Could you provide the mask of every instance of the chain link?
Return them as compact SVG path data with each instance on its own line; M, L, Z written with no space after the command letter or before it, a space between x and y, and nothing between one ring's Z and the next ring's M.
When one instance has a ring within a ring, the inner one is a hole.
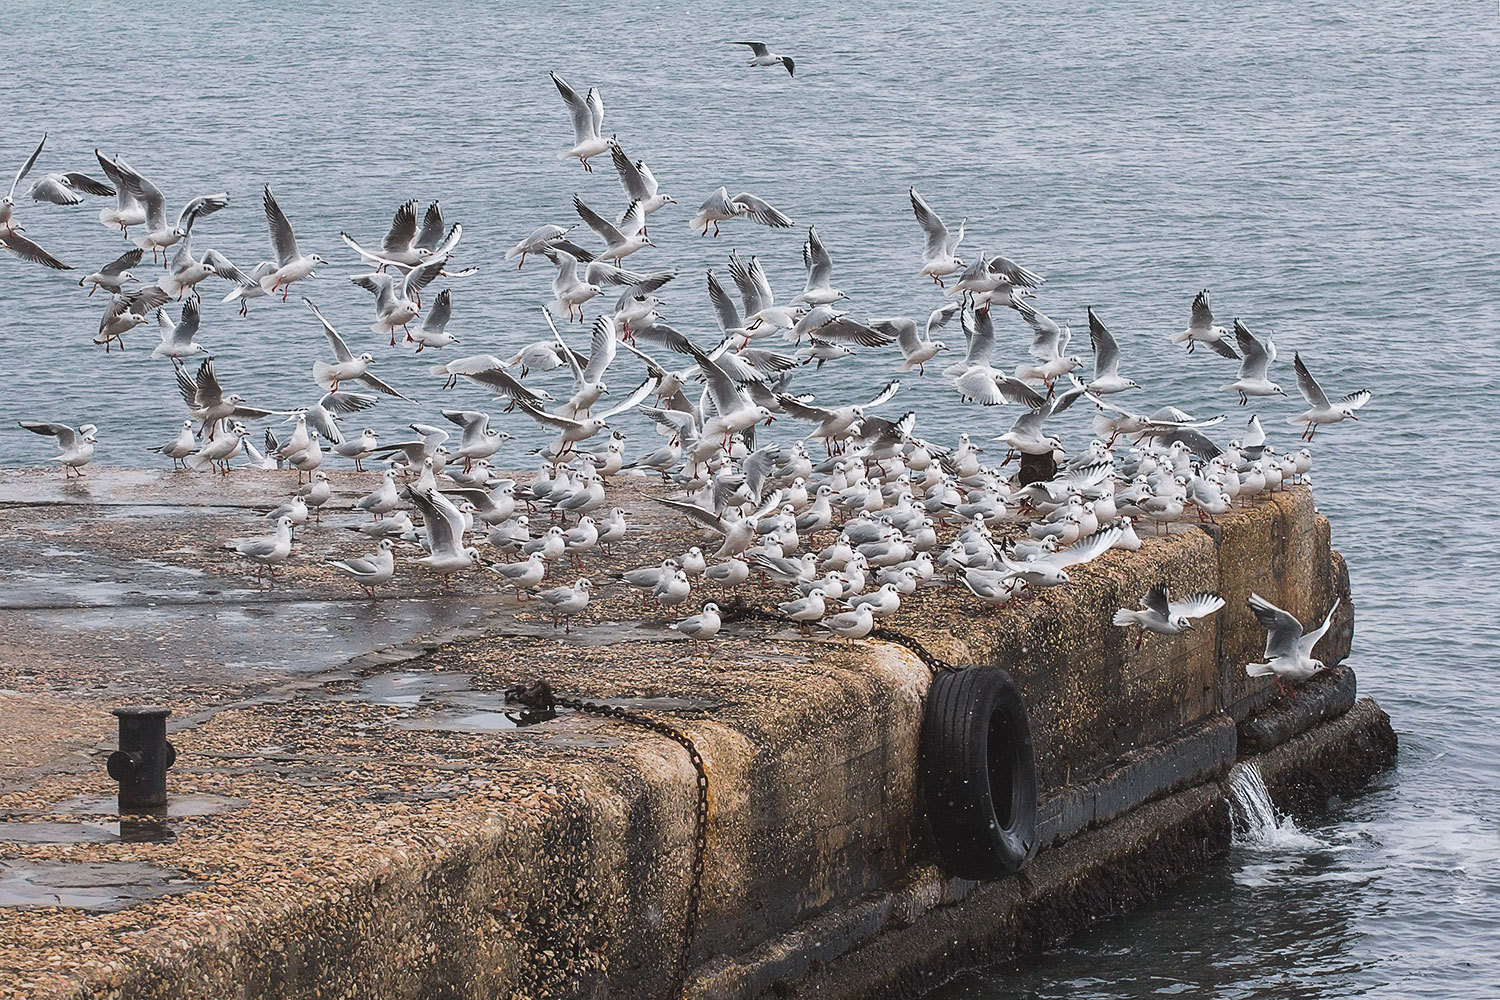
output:
M528 710L520 713L514 719L520 726L555 718L558 707L597 717L613 719L653 731L679 744L686 752L696 772L695 822L688 894L682 943L675 972L675 982L679 996L685 996L687 975L690 966L692 945L697 933L701 906L703 876L706 860L709 782L706 763L690 737L673 724L630 711L622 707L602 704L581 699L556 696L544 680L528 688L516 687L505 691L506 699L526 706Z

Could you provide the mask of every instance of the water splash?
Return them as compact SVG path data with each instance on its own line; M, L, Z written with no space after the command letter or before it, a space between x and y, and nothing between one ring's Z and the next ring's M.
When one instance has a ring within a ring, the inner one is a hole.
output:
M1229 786L1231 806L1233 844L1237 847L1291 851L1316 849L1325 846L1320 840L1300 830L1293 819L1280 813L1275 807L1258 766L1249 762L1236 764L1230 771Z

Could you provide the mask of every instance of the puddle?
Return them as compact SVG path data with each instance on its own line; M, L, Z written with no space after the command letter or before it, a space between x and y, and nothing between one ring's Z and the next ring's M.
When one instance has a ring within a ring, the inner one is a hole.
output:
M204 793L170 796L164 815L169 818L202 816L214 814L242 807L247 804L248 800ZM116 796L77 796L59 802L52 808L55 813L85 815L115 815L118 811Z
M471 674L429 672L394 672L372 676L363 681L358 692L334 695L331 700L361 700L383 705L415 706L425 698L441 700L441 695L468 691Z
M0 843L39 844L130 843L163 843L176 839L165 817L129 816L116 822L100 823L87 822L79 823L48 821L0 821Z
M143 862L110 862L0 861L0 907L32 908L54 906L70 907L99 912L117 911L150 899L194 891L198 885L171 868Z
M497 711L480 711L460 714L447 714L418 719L400 720L396 728L419 731L489 733L509 730L513 731L519 728L505 713ZM523 709L518 705L515 710L519 712Z

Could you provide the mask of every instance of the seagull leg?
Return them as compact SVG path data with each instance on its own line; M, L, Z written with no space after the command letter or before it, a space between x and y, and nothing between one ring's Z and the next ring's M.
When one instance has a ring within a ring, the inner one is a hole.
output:
M1137 651L1141 647L1144 635L1144 629L1138 627L1137 634L1137 639L1134 647Z

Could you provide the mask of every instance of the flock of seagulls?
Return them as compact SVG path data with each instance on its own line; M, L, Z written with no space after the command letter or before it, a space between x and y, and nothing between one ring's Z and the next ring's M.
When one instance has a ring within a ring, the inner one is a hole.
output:
M297 487L268 510L269 531L225 544L271 582L332 499L333 465L378 468L380 483L349 510L371 550L328 562L372 597L406 561L444 578L472 570L489 574L569 631L603 577L676 619L671 628L693 641L712 641L724 624L719 602L743 587L776 587L778 614L800 626L859 640L928 588L960 588L991 607L1029 600L1114 549L1138 550L1146 530L1215 517L1307 477L1311 449L1277 450L1254 414L1234 441L1212 439L1226 415L1196 416L1171 405L1133 409L1118 401L1148 390L1128 375L1132 354L1093 307L1087 307L1088 351L1074 345L1070 325L1041 311L1044 275L998 253L959 257L968 218L952 230L914 186L906 193L913 226L911 297L933 296L911 316L861 317L837 283L836 260L816 225L800 230L805 287L778 301L760 257L733 252L702 276L717 328L683 332L664 321L658 291L687 284L676 268L659 265L650 219L676 205L644 161L627 154L617 133L606 131L600 89L577 90L554 72L550 78L572 120L572 143L556 155L590 173L606 154L628 202L618 215L598 210L608 191L559 203L559 214L507 247L505 260L550 264L550 288L538 282L538 339L511 353L445 354L425 392L383 378L376 350L355 349L304 290L329 260L307 248L268 185L259 193L271 254L247 271L199 242L231 200L226 192L189 197L174 216L161 189L123 159L94 153L106 181L71 172L45 174L26 192L33 202L72 207L90 197L113 198L98 219L135 245L78 282L109 297L95 340L108 354L153 317L161 338L150 353L172 365L186 415L156 452L178 468L230 475L235 465L296 471ZM437 352L461 344L448 330L457 280L477 271L458 262L464 228L414 199L401 204L379 245L338 234L352 255L347 280L371 294L370 334ZM200 336L205 281L227 283L219 304L246 313L252 304L306 310L291 324L329 348L308 374L306 400L267 405L231 374L224 379ZM1192 300L1186 329L1159 337L1208 369L1239 361L1231 391L1242 405L1287 394L1274 379L1278 348L1242 323L1216 325L1207 289ZM485 408L442 407L397 440L343 426L374 406L407 404L466 383L550 436L532 477L499 474L498 452L514 438ZM699 531L698 544L657 564L619 571L606 565L550 588L555 576L605 558L632 530L609 486L647 478L664 484L659 515ZM938 379L963 402L1016 411L997 434L940 442L920 436L918 411L898 407L904 378ZM1250 605L1268 632L1266 663L1250 670L1296 681L1323 667L1310 653L1328 625L1305 635L1294 617L1256 596ZM1113 617L1115 626L1170 639L1224 606L1215 593L1173 600L1162 584ZM700 239L718 237L721 225L743 218L772 234L798 227L764 196L714 190L686 223ZM1319 427L1357 418L1369 391L1330 398L1298 353L1293 364L1307 410L1287 418L1310 443ZM45 135L0 201L0 250L51 269L71 268L22 235L15 194L44 152ZM56 440L65 477L82 476L99 442L99 426L26 420L21 427ZM870 389L854 400L821 399L797 386L801 373L832 363L870 373ZM616 419L630 413L647 419L660 440L632 454ZM1056 429L1069 414L1083 414L1094 439L1071 455ZM796 66L759 42L746 42L753 66ZM558 327L565 317L589 330L585 346ZM775 422L795 428L791 440L771 436Z

